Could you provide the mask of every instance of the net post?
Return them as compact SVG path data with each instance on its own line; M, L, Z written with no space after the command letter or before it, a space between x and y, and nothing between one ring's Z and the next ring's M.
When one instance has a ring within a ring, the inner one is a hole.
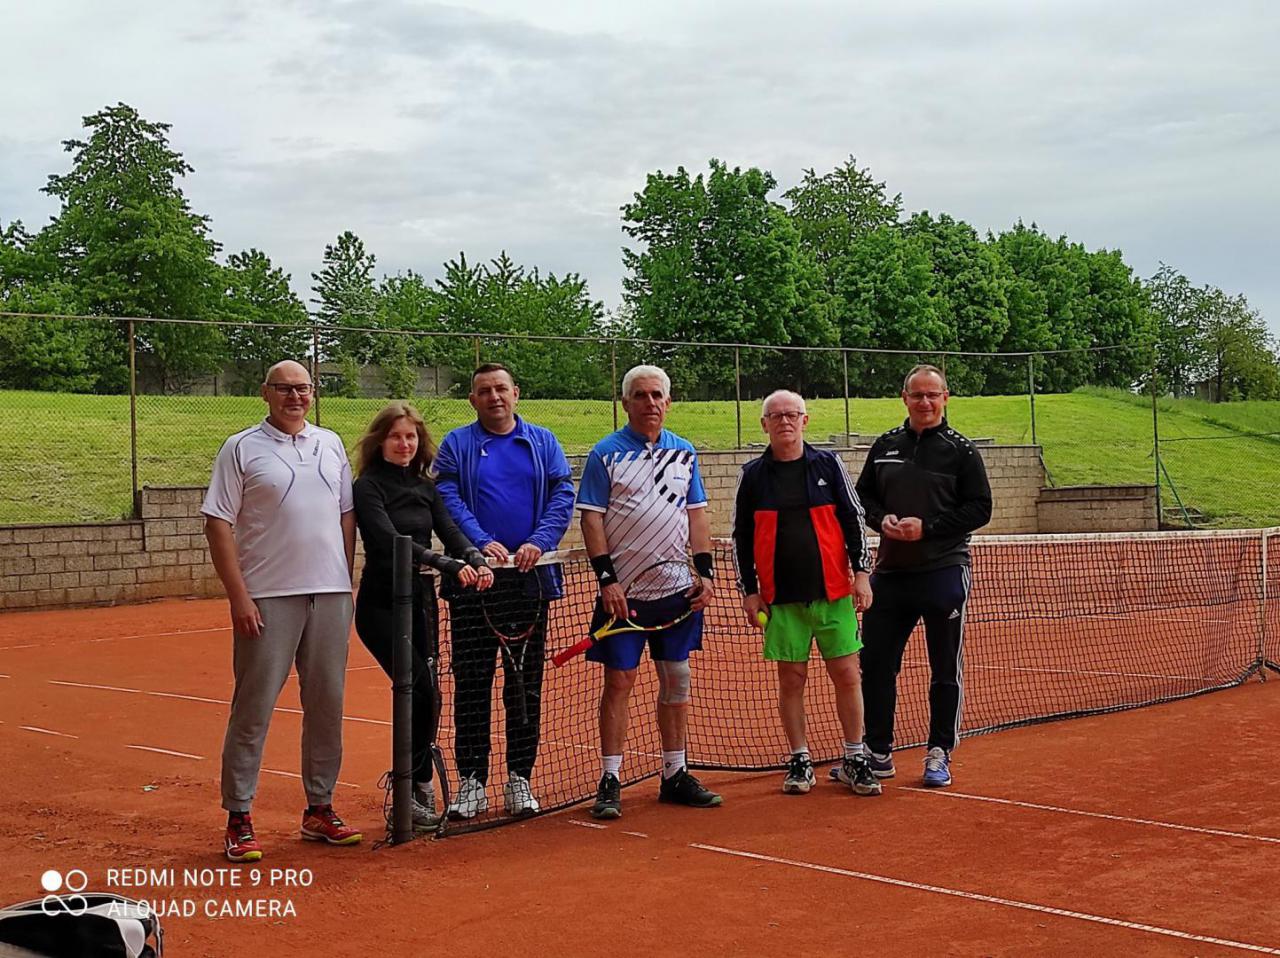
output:
M1263 528L1260 532L1260 568L1261 574L1258 625L1258 671L1260 680L1265 682L1267 670L1266 643L1266 604L1268 596L1268 530Z
M734 346L735 370L735 407L736 429L736 448L742 449L741 393L740 347Z
M136 340L134 323L131 318L127 323L129 379L130 441L132 515L136 518L141 516L141 504L138 474L137 424Z
M412 735L412 605L413 599L412 540L410 536L396 535L393 542L392 584L394 619L394 642L392 652L393 729L392 734L392 801L391 844L399 844L413 839L411 777L413 770Z

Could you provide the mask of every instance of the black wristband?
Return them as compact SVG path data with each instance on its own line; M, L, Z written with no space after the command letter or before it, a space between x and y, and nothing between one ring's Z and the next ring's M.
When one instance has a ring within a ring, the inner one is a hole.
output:
M714 579L714 573L713 556L711 552L700 552L693 555L693 563L695 568L701 577L705 579Z
M619 581L610 555L607 553L602 555L590 558L590 563L601 588Z
M450 557L442 556L437 559L437 567L441 572L452 576L456 578L463 568L465 567L465 563L457 559Z

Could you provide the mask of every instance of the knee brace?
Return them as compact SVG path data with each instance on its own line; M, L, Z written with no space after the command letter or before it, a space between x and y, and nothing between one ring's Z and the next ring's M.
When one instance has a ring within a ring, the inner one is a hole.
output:
M659 660L655 662L659 683L658 703L665 705L680 705L687 704L690 698L690 668L687 660L678 662L664 661Z

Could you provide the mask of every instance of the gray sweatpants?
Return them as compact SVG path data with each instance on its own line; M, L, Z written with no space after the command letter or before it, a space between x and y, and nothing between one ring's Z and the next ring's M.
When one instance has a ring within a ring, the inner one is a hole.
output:
M265 625L259 637L234 636L234 662L235 688L223 747L221 787L223 808L230 812L249 811L256 792L264 745L274 707L292 666L296 661L303 712L301 755L301 773L308 804L330 804L339 771L342 754L342 716L349 633L353 606L350 592L264 598L255 600Z

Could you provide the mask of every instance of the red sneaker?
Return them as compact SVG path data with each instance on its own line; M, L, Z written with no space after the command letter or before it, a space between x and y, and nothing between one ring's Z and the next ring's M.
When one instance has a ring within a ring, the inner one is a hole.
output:
M262 847L256 839L251 819L249 813L230 813L224 839L224 848L226 859L238 863L259 861L263 856Z
M304 815L301 827L301 836L306 840L323 841L333 845L353 845L359 843L363 837L360 831L345 825L330 805L310 806Z

